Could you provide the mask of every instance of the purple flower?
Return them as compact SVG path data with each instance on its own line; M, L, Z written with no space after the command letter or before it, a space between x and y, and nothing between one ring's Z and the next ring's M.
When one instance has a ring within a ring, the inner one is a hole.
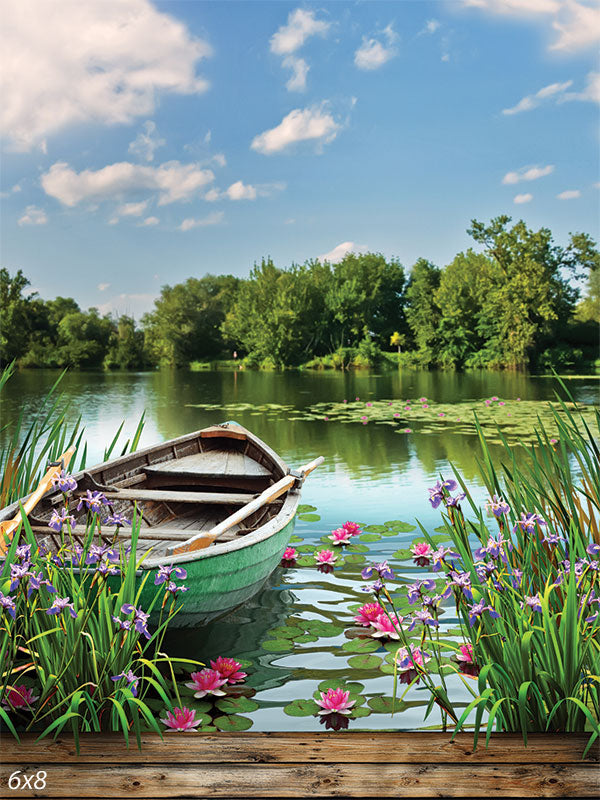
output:
M33 572L27 572L28 582L28 590L27 595L29 599L34 591L38 591L44 585L49 593L53 594L57 591L53 585L48 580L44 579L42 570L37 575Z
M363 591L367 592L371 592L377 595L384 589L384 585L381 579L377 579L373 584L363 587Z
M530 608L532 611L542 613L541 600L537 594L532 596L526 596L523 602L519 602L522 609L525 609L525 607Z
M434 559L433 571L440 571L443 562L448 558L450 559L459 558L459 554L455 552L450 548L447 548L443 546L440 546L437 551L433 551L432 555L433 561Z
M51 607L47 609L46 614L51 615L57 615L68 609L72 617L75 618L78 616L73 607L73 603L69 601L69 597L62 598L58 597L55 598Z
M503 562L507 564L507 557L504 548L505 544L508 550L512 550L512 544L508 541L503 539L501 533L496 540L492 536L485 546L478 549L474 552L475 559L483 559L487 554L493 559L501 557Z
M452 571L450 574L450 581L442 594L442 597L446 598L450 596L452 586L456 586L460 588L462 592L467 599L472 600L473 598L471 587L471 579L469 573L465 572L459 573Z
M418 624L426 625L434 627L438 627L439 623L426 608L415 612L411 619L408 627L408 631L412 631L416 626Z
M546 531L542 540L542 542L551 545L557 545L561 541L566 541L566 539L558 534L559 533L554 533L550 531Z
M109 502L103 493L99 491L91 491L88 489L85 497L81 497L77 506L77 510L80 511L84 503L89 511L90 510L94 513L100 513L103 505L109 505Z
M510 506L503 498L493 495L486 504L486 507L489 513L493 514L497 518L499 518L510 513Z
M433 591L436 585L434 579L427 579L423 580L419 580L413 584L407 587L407 599L411 605L421 600L422 595L426 592Z
M187 576L187 571L183 568L178 566L164 565L160 565L155 580L155 585L159 585L170 580L173 573L177 579L185 579Z
M125 518L124 514L117 512L112 512L114 513L106 518L105 523L108 525L114 525L118 527L122 527L126 525L131 525L131 520Z
M31 559L31 546L32 545L28 544L17 546L16 552L16 556L19 561L29 563Z
M69 530L71 530L75 525L75 516L69 515L67 507L63 507L59 513L56 509L53 510L50 521L48 523L48 527L49 527L57 532L61 532L64 524L66 523Z
M589 555L593 556L597 556L600 555L600 544L591 543L586 549L586 551Z
M52 479L52 484L62 492L73 491L77 488L77 482L73 477L64 470L62 470L60 474Z
M169 581L166 587L166 591L172 594L175 599L178 592L185 592L189 590L186 586L182 585L177 586L174 581Z
M133 624L136 631L149 639L150 635L147 628L147 621L150 615L144 612L141 608L137 609L131 604L123 604L121 608L121 613L128 614L134 613Z
M516 589L520 586L523 575L523 571L519 570L520 569L515 568L510 578L512 586Z
M486 606L483 600L469 607L469 623L472 628L476 621L485 611L488 611L491 618L499 618L500 614L494 610L492 606L488 605Z
M475 570L478 576L481 583L484 583L492 573L496 571L496 565L492 563L484 562L475 565Z
M361 572L363 579L368 579L375 573L377 573L381 579L394 579L394 574L387 561L383 561L383 562L367 566Z
M442 484L438 480L434 487L428 488L428 491L430 495L429 500L433 508L437 509L444 497L442 488Z
M16 616L15 606L15 602L13 598L9 596L5 596L0 590L0 607L8 612L14 620Z
M112 615L113 621L118 624L121 630L127 630L127 631L131 630L132 624L132 620L122 620L118 617Z
M513 533L516 533L519 529L523 532L531 534L535 533L536 529L536 524L540 526L546 526L546 523L541 516L532 512L530 513L522 513L521 518L515 525L513 528Z
M85 565L91 565L97 563L102 557L108 548L108 546L102 546L94 544L91 544L89 548L88 553L85 560Z
M100 564L97 566L96 571L99 574L104 577L108 575L115 575L120 574L120 569L112 564L109 560L102 560Z
M460 501L466 497L466 493L461 493L453 497L451 495L445 499L445 503L446 507L459 507Z
M132 670L130 670L126 673L124 672L110 678L115 682L123 678L127 681L128 687L126 687L130 689L133 696L137 698L137 686L140 679L139 677L133 674Z
M19 586L21 581L25 579L28 575L28 564L10 564L10 579L11 581L9 591L13 591Z

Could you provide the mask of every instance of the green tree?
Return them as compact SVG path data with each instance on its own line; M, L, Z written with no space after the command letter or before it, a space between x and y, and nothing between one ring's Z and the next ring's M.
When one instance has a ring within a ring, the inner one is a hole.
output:
M122 369L131 370L143 368L147 363L144 347L144 332L136 329L134 318L124 315L119 317L109 339L108 348L104 363L105 367L109 369Z
M435 298L441 279L441 270L436 266L423 258L419 258L411 270L406 291L406 318L414 343L424 362L429 362L434 358L441 313Z
M100 317L96 308L90 308L88 312L74 311L66 314L58 324L58 354L61 365L77 368L102 368L111 336L114 330L114 324L109 316Z
M34 295L24 295L23 291L31 284L20 269L12 277L6 268L1 268L0 273L0 363L5 364L20 357L26 352L31 331L31 325L30 312Z
M390 339L390 346L396 346L400 355L402 346L404 346L406 342L406 335L402 334L395 330Z

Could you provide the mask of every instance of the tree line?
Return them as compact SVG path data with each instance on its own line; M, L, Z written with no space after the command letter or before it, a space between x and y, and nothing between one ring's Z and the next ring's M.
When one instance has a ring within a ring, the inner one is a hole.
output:
M153 310L143 316L138 325L130 316L101 316L94 307L84 312L72 298L42 299L26 292L29 282L20 270L12 277L6 269L0 270L0 359L4 363L15 359L22 367L53 367L137 369L160 366L187 367L191 364L230 358L234 350L245 366L269 368L306 365L314 367L370 366L383 359L402 365L454 369L481 367L518 369L580 366L596 359L600 317L600 257L595 243L587 233L572 234L566 247L557 246L549 229L530 230L522 220L511 226L511 217L501 215L486 224L473 220L468 231L475 244L442 268L420 257L407 274L401 262L376 253L348 254L337 264L314 260L282 269L265 257L244 280L231 275L208 275L163 288ZM584 296L578 286L586 284Z

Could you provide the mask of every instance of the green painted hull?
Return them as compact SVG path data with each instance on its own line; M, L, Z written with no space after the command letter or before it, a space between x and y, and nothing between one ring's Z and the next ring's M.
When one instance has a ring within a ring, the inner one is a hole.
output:
M189 591L178 595L184 607L177 613L171 624L177 627L195 627L218 617L239 606L257 593L278 565L293 533L295 522L294 516L284 527L267 538L246 547L208 557L204 556L181 565L187 570L187 577L183 582ZM156 593L154 578L158 570L152 568L142 591L140 604L143 609L149 605ZM144 571L143 578L148 574Z

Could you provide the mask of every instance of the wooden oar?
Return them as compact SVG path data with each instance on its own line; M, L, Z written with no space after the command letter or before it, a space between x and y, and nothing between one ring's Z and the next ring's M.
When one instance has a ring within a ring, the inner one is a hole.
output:
M180 546L173 549L173 555L185 553L208 547L221 535L235 525L241 522L263 506L273 501L288 491L294 484L296 480L301 480L323 462L325 458L321 456L309 463L293 474L291 473L280 480L264 491L256 498L206 533L201 533L191 538Z
M66 468L75 452L75 447L73 446L66 451L48 470L41 480L36 489L23 504L23 509L27 515L34 509L43 496L51 487L54 478L60 475L61 471ZM13 534L23 520L20 509L13 519L0 522L0 554L6 553Z

